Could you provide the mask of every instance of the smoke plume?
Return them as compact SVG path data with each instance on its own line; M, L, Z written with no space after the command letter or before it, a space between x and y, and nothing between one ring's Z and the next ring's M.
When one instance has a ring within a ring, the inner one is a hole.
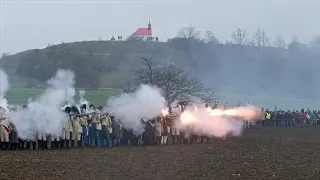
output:
M11 121L15 126L17 130L19 137L23 139L32 139L34 135L38 132L55 135L58 135L61 131L66 122L67 118L66 114L61 110L61 106L67 102L72 102L75 93L74 86L74 80L75 76L73 72L69 70L58 70L55 76L48 81L48 87L39 99L29 102L27 109L21 109L11 114Z
M82 90L80 90L79 93L79 98L80 104L84 104L88 105L89 102L85 99L85 97L86 91Z
M113 115L120 120L121 124L123 124L124 128L128 129L132 129L135 134L139 134L143 133L145 126L141 120L145 122L155 117L160 114L162 110L165 106L165 101L158 88L152 86L146 85L142 85L133 93L125 93L117 97L109 98L107 102L108 110Z
M4 108L7 112L8 108L7 100L5 99L5 95L9 88L9 82L7 74L1 69L0 70L0 107Z

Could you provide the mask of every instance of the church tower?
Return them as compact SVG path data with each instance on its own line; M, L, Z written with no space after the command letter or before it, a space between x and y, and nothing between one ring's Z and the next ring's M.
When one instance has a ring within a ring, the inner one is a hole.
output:
M148 25L148 30L151 30L151 26L150 19Z

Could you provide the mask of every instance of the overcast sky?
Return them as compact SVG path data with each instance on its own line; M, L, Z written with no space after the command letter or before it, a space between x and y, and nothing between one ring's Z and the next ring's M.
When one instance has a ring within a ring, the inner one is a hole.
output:
M232 31L239 27L244 28L249 32L253 32L258 28L264 29L270 37L274 39L279 34L289 41L294 34L303 42L309 42L312 37L316 35L320 35L320 5L319 0L142 0L138 1L128 0L93 0L89 1L79 0L0 0L1 4L0 15L1 19L0 30L0 52L6 52L15 53L29 49L39 48L43 48L50 44L83 40L97 40L99 36L105 39L110 39L112 35L116 36L120 35L126 37L133 33L138 27L146 27L150 18L153 30L153 34L163 40L176 35L176 32L182 27L192 24L198 29L202 31L211 30L222 41L228 40Z

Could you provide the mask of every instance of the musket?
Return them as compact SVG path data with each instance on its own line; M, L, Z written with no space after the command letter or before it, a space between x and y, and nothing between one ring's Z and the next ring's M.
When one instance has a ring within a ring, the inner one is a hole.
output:
M81 117L84 116L95 115L106 116L110 114L108 113L103 113L95 112L92 112L88 113L84 113L80 114L76 113L70 113L69 116Z

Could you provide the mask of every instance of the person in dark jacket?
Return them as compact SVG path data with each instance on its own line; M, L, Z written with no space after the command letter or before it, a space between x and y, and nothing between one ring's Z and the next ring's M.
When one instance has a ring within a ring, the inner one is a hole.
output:
M14 124L9 125L11 126L11 130L9 135L10 149L11 150L16 150L18 147L18 137L16 129L14 125Z
M146 124L145 131L143 135L144 146L145 145L154 145L156 144L156 140L154 132L153 123L150 119L149 121L144 124Z
M120 146L120 125L118 121L114 119L116 118L112 116L111 115L112 127L112 135L113 139L112 140L113 146L118 145L116 146Z

